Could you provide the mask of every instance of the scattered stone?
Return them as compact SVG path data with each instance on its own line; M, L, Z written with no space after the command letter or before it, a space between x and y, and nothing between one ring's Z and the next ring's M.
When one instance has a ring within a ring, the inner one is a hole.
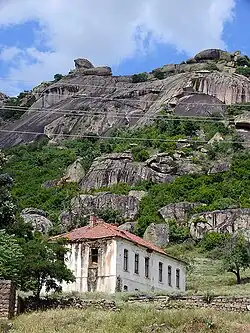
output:
M224 139L222 135L218 132L209 140L208 144L214 145L212 144L217 143L221 141L224 141Z

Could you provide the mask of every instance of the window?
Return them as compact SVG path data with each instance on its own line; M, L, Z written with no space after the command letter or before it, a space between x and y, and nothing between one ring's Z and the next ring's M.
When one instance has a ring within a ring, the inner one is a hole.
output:
M162 282L163 280L163 263L161 262L159 262L159 282Z
M147 256L145 259L145 277L148 278L149 278L149 259Z
M127 292L128 290L128 286L126 285L124 285L124 291Z
M128 271L128 250L126 249L124 249L124 267L123 267L125 271Z
M135 254L135 265L134 270L135 274L139 274L139 254Z
M170 266L168 266L168 285L171 286L172 286L172 267Z
M91 263L93 263L97 264L98 262L98 249L94 248L92 248L91 251Z
M178 269L176 269L176 287L179 288L180 288L180 270Z

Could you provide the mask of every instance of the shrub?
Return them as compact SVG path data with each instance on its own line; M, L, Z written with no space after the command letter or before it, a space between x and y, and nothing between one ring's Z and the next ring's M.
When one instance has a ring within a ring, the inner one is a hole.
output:
M228 234L222 234L215 232L208 232L210 233L206 233L202 240L200 241L200 245L203 250L206 251L210 251L224 244L226 240L230 238L230 235Z
M57 82L63 78L63 75L61 74L55 74L54 77L54 81Z
M132 82L135 83L143 82L147 81L148 77L148 74L146 73L142 73L138 74L134 74L132 77Z
M189 230L190 229L186 226L178 226L176 220L172 219L171 218L168 222L169 226L169 241L172 243L181 243L188 239L190 235Z
M249 68L250 64L250 60L248 56L240 56L239 58L238 56L237 62L237 66L243 67L241 66L248 66Z
M160 71L161 70L157 70L153 72L154 77L160 80L164 79L165 77L165 76L164 72Z
M218 70L218 68L216 64L214 63L208 63L206 67L206 70L215 71L213 70Z
M249 78L250 76L250 67L240 67L242 66L238 67L236 70L236 73L247 77Z
M150 155L147 149L145 149L141 147L136 147L132 149L132 151L133 157L135 161L143 162L147 160L150 156Z

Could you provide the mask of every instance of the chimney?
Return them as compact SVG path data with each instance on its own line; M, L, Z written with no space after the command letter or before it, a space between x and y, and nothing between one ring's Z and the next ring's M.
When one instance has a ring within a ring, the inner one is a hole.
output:
M97 218L96 217L96 216L91 215L89 221L89 225L90 227L94 227L94 226L98 225L99 222Z

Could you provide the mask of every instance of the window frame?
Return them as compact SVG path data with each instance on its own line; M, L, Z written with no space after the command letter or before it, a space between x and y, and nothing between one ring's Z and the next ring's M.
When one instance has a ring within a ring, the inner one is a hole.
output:
M176 288L179 289L180 289L180 270L178 267L176 270Z
M123 254L123 270L127 272L128 270L128 250L126 249L124 249Z
M134 272L135 274L139 274L139 254L137 253L135 253L135 257L134 268Z
M162 283L163 281L163 263L161 262L159 262L159 282Z
M149 257L145 257L145 261L144 265L145 267L144 266L145 270L145 278L149 278L149 266L150 258Z
M172 266L170 265L168 265L168 286L172 287Z

